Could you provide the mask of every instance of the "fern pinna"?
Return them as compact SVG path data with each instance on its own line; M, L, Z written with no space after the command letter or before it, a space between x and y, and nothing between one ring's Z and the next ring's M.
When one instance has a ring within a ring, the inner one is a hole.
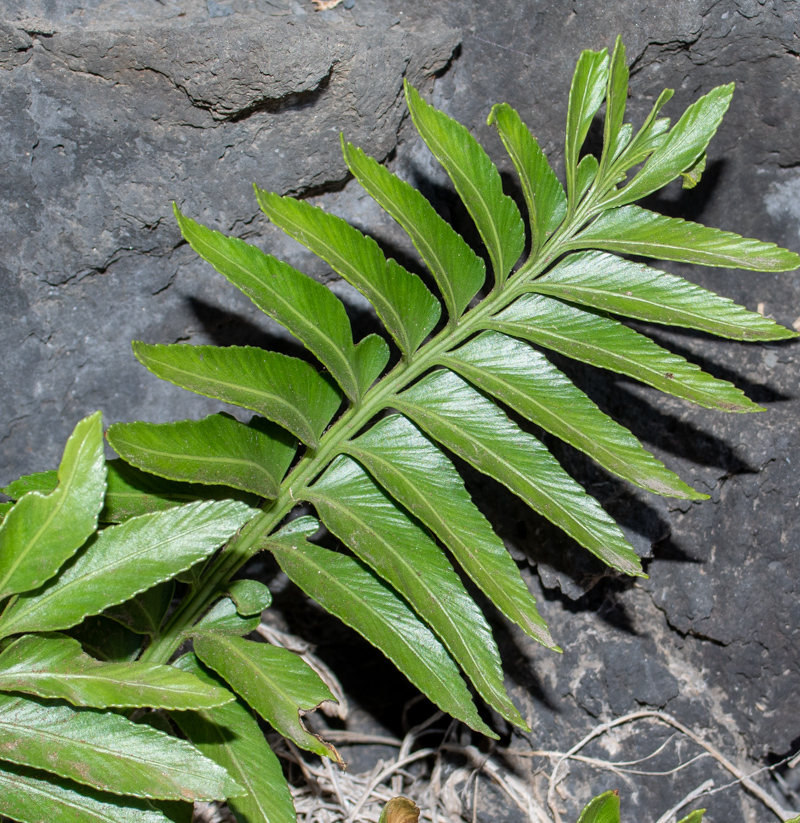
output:
M262 210L277 226L309 248L369 300L400 354L392 363L387 339L373 333L356 343L344 306L327 287L254 246L208 229L175 209L182 233L194 250L311 351L319 366L259 348L134 344L135 355L151 372L180 386L256 413L246 424L224 414L170 424L131 423L111 425L107 437L122 459L110 462L102 521L126 524L196 497L240 497L234 506L260 506L253 516L224 510L243 527L206 563L176 570L187 591L168 619L164 596L137 595L137 610L154 617L143 632L131 607L115 600L132 630L149 635L136 664L166 665L184 640L194 639L194 651L173 664L211 687L231 688L237 702L169 714L187 737L247 789L229 802L241 820L289 820L291 801L274 760L248 755L260 733L247 705L300 747L335 758L336 750L305 730L297 714L331 696L316 674L286 651L245 639L270 595L254 581L230 580L257 551L268 550L299 588L378 647L440 708L490 736L465 681L499 714L522 729L527 725L505 691L500 658L488 624L449 559L509 618L540 643L557 648L511 556L468 494L448 452L497 481L607 564L627 575L643 575L639 559L614 521L563 469L542 443L511 420L508 409L583 452L613 474L657 494L689 499L705 498L646 451L631 433L604 413L547 357L548 351L618 373L706 407L735 413L761 410L738 389L668 351L616 317L696 329L737 340L775 341L795 333L681 278L627 259L624 255L761 271L794 270L800 256L772 245L655 213L632 204L681 176L692 187L703 172L706 148L729 104L734 84L716 88L690 106L674 125L659 113L673 92L664 91L637 132L624 120L628 81L624 46L618 41L613 53L586 51L579 58L568 100L564 188L516 110L501 103L489 115L516 167L527 207L527 226L488 155L464 127L430 105L407 85L406 98L416 129L448 175L478 229L491 269L415 189L343 139L344 157L357 181L405 229L436 284L439 295L344 220L302 201L255 189ZM603 148L599 158L581 151L590 125L605 100ZM22 599L0 621L4 636L38 628L17 618ZM312 543L321 521L348 550L336 552ZM287 517L301 503L313 505L317 516ZM235 730L234 740L214 735L220 725ZM47 483L29 477L20 490Z

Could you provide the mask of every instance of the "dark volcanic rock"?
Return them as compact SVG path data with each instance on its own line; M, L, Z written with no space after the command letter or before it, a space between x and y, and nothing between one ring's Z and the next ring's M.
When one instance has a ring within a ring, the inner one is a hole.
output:
M166 418L212 408L199 398L180 397L173 403L130 357L129 340L139 336L159 343L196 337L203 329L204 305L216 304L221 290L242 314L257 317L247 301L231 293L183 247L171 210L171 201L217 228L242 235L258 231L252 183L280 192L304 192L342 184L346 175L338 138L340 131L380 159L393 151L402 114L402 78L419 84L448 63L458 38L439 22L420 33L381 27L358 27L348 18L257 15L154 20L146 24L123 18L121 24L102 7L91 12L93 26L82 27L63 9L48 26L38 20L32 36L9 21L0 30L0 58L5 69L0 88L0 154L3 166L0 219L4 242L0 272L0 295L5 317L0 339L5 358L1 396L3 483L16 475L54 462L73 423L88 407L102 407L107 419Z
M696 190L671 189L651 200L656 210L800 249L800 135L793 121L800 93L800 20L796 3L777 0L620 0L614 4L456 0L429 4L358 0L352 10L312 15L305 3L276 0L151 4L116 2L57 3L10 0L0 24L0 146L3 246L0 255L2 464L0 482L56 463L66 435L78 418L100 407L107 420L195 417L219 406L152 379L129 354L129 340L270 344L292 352L294 345L180 243L169 201L212 226L262 243L334 287L364 331L374 323L364 303L315 260L258 218L250 182L283 192L316 193L345 182L338 131L381 159L390 157L472 241L476 237L445 176L403 118L402 77L421 82L437 73L432 102L467 125L505 171L510 193L520 195L499 140L484 122L492 103L506 101L518 108L560 172L569 77L580 49L610 47L621 32L632 64L630 118L639 122L665 85L677 90L666 114L676 118L687 104L719 83L737 81L735 100L709 151L709 167ZM620 581L503 490L466 473L469 486L516 556L564 653L556 656L495 619L513 694L533 732L510 737L520 775L541 783L540 767L554 761L529 757L531 750L565 751L600 723L642 710L663 711L695 730L746 772L798 748L800 676L800 452L797 343L744 345L659 328L656 339L742 389L768 410L760 415L725 415L701 410L593 369L564 366L591 397L711 500L693 504L658 499L620 483L571 450L550 443L561 461L620 522L646 561L649 580ZM556 797L570 823L592 793L619 787L627 820L654 820L708 778L720 787L734 779L707 756L675 774L630 778L572 761ZM659 753L636 768L667 773L703 750L650 718L609 729L580 752L585 756L623 762ZM800 279L797 274L772 275L664 266L791 326L800 327ZM401 233L353 183L319 199L370 232L397 256L410 255ZM744 791L731 787L702 801L708 823L757 823L772 815ZM517 820L498 795L486 794L477 819ZM355 704L371 701L351 676Z

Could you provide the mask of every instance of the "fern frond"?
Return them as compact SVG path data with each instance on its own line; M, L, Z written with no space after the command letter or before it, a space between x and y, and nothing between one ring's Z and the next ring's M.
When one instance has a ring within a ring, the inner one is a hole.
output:
M674 126L659 114L672 92L663 93L638 132L624 120L629 75L620 40L613 51L582 53L568 99L564 188L519 114L506 104L495 106L489 116L517 168L526 202L531 253L524 261L525 227L517 205L503 192L499 171L467 129L423 100L413 87L405 87L410 114L422 138L445 169L475 224L491 265L492 291L474 302L487 274L480 255L440 218L421 194L343 139L344 159L365 190L405 229L438 287L448 322L439 324L441 305L421 279L385 256L376 242L319 208L255 188L258 202L273 222L325 260L371 302L388 335L355 341L342 303L328 289L254 246L207 229L176 211L183 234L198 253L306 346L321 368L258 350L134 344L138 358L155 374L187 388L262 414L287 433L219 418L169 426L138 423L112 426L108 438L126 461L165 479L227 484L262 496L262 510L229 545L198 590L197 601L172 620L189 632L243 562L260 548L270 550L297 585L385 652L438 706L485 731L458 673L459 667L491 707L519 726L525 723L506 694L498 654L487 623L463 586L451 558L510 620L547 646L556 646L512 559L465 489L448 451L502 484L611 567L629 575L643 575L641 562L610 515L565 472L543 444L512 422L510 409L585 453L619 476L655 493L689 499L704 498L648 453L629 431L600 411L547 357L548 351L631 377L679 398L722 411L759 411L739 389L710 375L625 325L617 317L695 328L739 340L777 340L795 334L687 281L620 257L625 254L766 271L795 269L800 256L774 246L646 211L631 203L683 174L694 176L731 99L732 85L714 89L690 107ZM266 674L226 671L225 657L246 652L248 640L200 641L198 655L260 712L246 692ZM285 516L300 502L313 504L318 518L353 554L334 554L309 542L318 524L313 518L284 525ZM600 158L581 152L592 118L606 101L604 146ZM390 365L388 337L397 344L402 357Z

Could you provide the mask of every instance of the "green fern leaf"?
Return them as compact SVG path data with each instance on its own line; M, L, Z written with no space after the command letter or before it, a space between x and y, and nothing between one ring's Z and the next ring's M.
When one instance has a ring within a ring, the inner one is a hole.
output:
M259 581L246 579L241 579L230 582L226 593L234 603L238 614L243 617L260 616L262 612L272 604L272 595L268 587Z
M533 508L610 566L628 574L642 575L640 561L615 523L603 510L561 467L540 442L520 429L495 405L451 372L439 369L399 396L393 405L406 414L433 438L479 470L503 484Z
M220 600L197 622L192 631L217 635L239 637L247 635L256 629L260 622L260 614L245 616L240 614L235 602L229 597L225 597ZM196 585L200 582L199 578L195 581L191 581Z
M195 652L201 661L219 674L238 695L279 732L302 748L341 763L341 759L334 747L308 731L302 724L300 712L313 710L325 701L334 701L333 695L313 669L293 652L264 643L258 643L241 638L200 632L194 639Z
M568 304L541 295L525 295L494 318L490 326L500 332L526 339L575 359L632 377L670 394L686 399L706 407L735 412L764 411L730 383L715 378L703 372L695 365L655 344L648 338L608 317L582 310Z
M420 192L390 172L358 148L342 140L343 150L348 167L363 187L405 230L433 276L442 294L450 319L456 321L485 282L485 264L449 224L444 221Z
M223 799L243 791L223 769L201 755L190 745L143 724L136 724L114 713L72 708L57 702L36 700L18 696L0 695L0 741L4 760L39 769L106 791L121 794L158 799L193 800Z
M341 396L327 375L321 374L308 364L296 358L251 347L229 347L173 345L149 345L134 340L133 349L138 360L158 377L205 396L215 398L259 413L282 426L312 448L316 447L322 434L341 404Z
M45 776L42 772L5 762L0 764L0 813L22 823L40 823L44 821L56 821L66 823L141 823L170 823L170 818L154 807L152 802L114 796L50 775Z
M483 149L464 127L423 100L415 89L406 82L406 99L414 124L430 150L445 169L474 221L491 259L496 284L502 285L523 251L525 238L523 223L517 207L511 198L503 194L501 178L497 169Z
M478 388L501 401L528 419L591 457L611 472L655 493L690 499L700 499L706 496L694 491L645 450L632 434L598 409L596 405L543 355L528 345L508 336L489 331L485 332L441 359L439 363L450 368Z
M499 655L488 624L441 551L429 536L376 485L357 463L347 457L339 457L305 495L316 507L325 525L363 561L403 594L414 609L436 633L487 702L512 723L525 727L525 723L504 689Z
M57 476L58 486L46 496L37 491L28 492L8 513L0 526L0 599L36 588L54 575L65 561L72 557L95 530L105 491L106 471L103 456L101 416L98 412L79 423L67 442Z
M531 255L535 256L546 240L562 222L567 212L567 200L562 185L555 175L538 143L515 110L505 103L496 105L492 108L487 123L495 126L514 164L521 181L526 202L532 237Z
M223 706L170 714L176 724L201 753L221 766L246 790L248 794L228 799L227 804L239 820L249 823L296 823L295 807L279 761L266 740L257 721L242 701L238 700ZM220 687L220 681L203 668L193 654L189 653L178 659L173 665L177 669L192 675L209 686Z
M6 647L0 655L0 691L22 692L43 698L62 699L74 705L95 708L148 706L178 710L220 706L232 700L233 695L216 685L206 684L169 666L134 663L103 663L85 654L77 640L61 635L47 636L25 635Z
M626 61L626 49L622 42L621 36L618 36L610 62L606 100L606 111L604 125L603 150L602 164L604 168L626 147L630 139L632 129L624 129L624 117L626 109L629 77L629 71Z
M732 339L769 341L797 337L796 333L755 312L751 312L727 299L678 277L624 259L598 252L586 252L569 256L553 269L530 284L527 290L624 316L651 322L696 329Z
M174 480L190 481L213 485L224 485L251 492L269 500L278 496L281 482L295 454L297 442L285 430L261 418L253 418L247 426L223 412L198 421L190 420L164 424L135 422L111 425L107 433L108 440L117 453L131 464L150 473Z
M36 590L21 596L7 608L0 619L0 637L27 631L51 631L74 626L88 615L97 614L106 608L118 604L187 568L211 554L234 532L255 515L255 511L240 503L228 501L219 503L207 502L191 504L164 512L129 519L125 523L106 529L87 545L75 561L51 582Z
M640 199L663 187L694 165L703 154L728 108L733 94L734 83L716 88L689 106L685 113L660 143L641 170L625 188L605 203L610 206L624 205Z
M608 791L594 798L584 809L579 818L578 823L620 823L620 806L619 793L615 791Z
M230 579L255 552L267 548L302 589L384 651L436 703L476 728L484 729L456 669L459 665L484 699L510 721L525 725L503 688L499 657L487 623L447 559L446 550L502 612L547 645L554 644L513 562L467 493L447 451L499 482L610 566L627 574L642 575L640 560L610 516L561 467L544 445L507 418L505 406L582 451L622 478L660 494L700 500L699 495L642 448L630 432L604 414L533 345L640 381L673 395L721 411L746 412L760 409L731 384L715 378L609 315L693 328L741 340L779 340L794 334L686 281L613 255L624 254L776 272L799 266L800 256L766 243L648 212L630 202L681 176L697 181L705 151L730 100L731 86L715 89L688 109L674 127L659 114L673 92L662 92L638 132L625 120L629 73L624 47L618 38L613 54L587 51L578 60L568 106L565 159L567 196L521 116L505 103L489 114L519 174L528 208L532 254L515 270L525 245L525 228L515 203L504 194L498 170L469 131L405 86L411 118L475 222L492 264L495 288L477 300L485 275L483 263L423 197L357 148L342 141L346 162L367 191L405 229L440 290L449 318L439 325L440 303L421 280L384 256L376 242L320 208L256 189L259 203L277 225L303 243L366 296L403 356L385 373L390 352L385 338L373 335L355 345L344 305L320 283L240 240L211 231L177 213L184 236L205 259L306 346L328 372L256 350L136 346L137 354L153 372L192 390L262 413L300 439L297 456L256 460L271 476L271 487L208 474L195 467L178 473L122 452L150 470L187 480L237 484L271 499L213 560L178 572L190 593L141 657L166 663L182 639L195 635L202 655L255 706L255 685L265 679L243 656L259 661L266 647L238 639L254 626L269 593L254 591L252 601L233 603ZM149 485L115 469L105 507L121 514L147 506L165 508L204 491L196 484ZM280 528L300 502L313 505L320 519L357 557L337 554L308 542L318 521L304 519ZM603 149L599 158L582 152L590 124L606 100ZM218 442L192 451L213 461L241 458L245 450ZM205 487L206 497L218 494L217 485ZM24 483L53 483L44 476Z
M256 196L261 208L274 223L331 265L334 270L368 299L404 354L410 357L437 324L441 311L440 305L418 276L408 272L394 260L387 260L376 242L349 225L346 221L308 203L255 188Z
M384 369L389 357L388 344L378 335L370 335L354 347L350 323L343 304L329 289L284 263L246 243L211 230L182 215L176 208L176 216L183 235L192 248L251 299L261 310L296 336L327 368L350 399L357 401Z
M662 216L636 206L625 206L603 214L569 243L571 249L600 248L614 252L705 265L775 272L792 270L800 266L800 255L780 248L773 244L742 237L733 233L710 228L681 219Z
M472 502L457 471L448 458L410 422L401 416L393 415L380 421L367 432L349 443L345 450L362 464L382 487L433 532L449 549L461 567L502 612L538 641L551 647L555 645L514 562L488 522Z
M608 76L608 53L606 48L599 52L586 50L580 55L574 74L570 90L567 119L565 154L565 163L567 183L567 192L570 210L575 210L578 201L579 177L578 173L579 155L589 130L592 120L603 102Z
M497 737L480 718L458 668L443 645L397 593L372 572L366 565L353 558L318 547L307 539L319 529L319 523L311 517L302 517L293 521L265 542L264 547L273 553L282 569L294 584L378 648L422 691L440 708L473 728L491 737Z

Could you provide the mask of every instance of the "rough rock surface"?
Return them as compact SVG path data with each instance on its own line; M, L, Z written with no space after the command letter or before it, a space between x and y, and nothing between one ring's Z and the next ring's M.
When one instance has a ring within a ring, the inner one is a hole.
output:
M432 102L467 125L509 172L500 143L484 123L491 103L506 100L521 112L556 166L560 166L568 84L579 49L610 46L621 32L632 64L630 114L636 120L664 86L676 88L671 116L714 85L735 80L738 88L729 114L711 146L708 172L691 192L675 189L658 196L653 207L800 250L800 135L793 121L800 95L800 16L795 2L778 0L617 0L614 4L528 0L442 0L435 4L358 0L352 10L310 14L310 4L262 1L139 3L8 3L0 29L0 483L23 472L52 466L74 421L98 407L108 420L195 417L217 407L150 378L129 356L128 341L264 342L275 330L179 244L168 202L225 231L253 238L327 281L329 272L257 217L249 185L312 194L344 182L338 131L415 181L471 237L445 177L406 124L402 126L401 77L421 81L437 72ZM626 582L610 576L500 489L467 477L481 503L522 565L564 655L541 649L496 619L512 692L530 723L531 735L512 735L521 775L548 762L527 757L531 749L565 751L599 723L642 709L661 709L701 733L746 772L796 751L800 745L800 345L739 345L692 333L657 331L658 340L732 382L768 409L761 415L721 415L658 396L621 379L574 367L570 372L602 407L628 426L669 465L712 498L700 504L679 504L636 493L565 449L558 454L567 467L619 519L645 557L649 580ZM632 779L573 762L558 799L567 822L594 791L619 787L627 820L653 820L709 777L718 788L733 779L708 757L671 776ZM701 284L791 326L800 320L800 277L672 267ZM667 745L638 769L667 771L702 751L645 719L609 732L582 752L628 762ZM325 206L368 228L394 252L405 253L401 235L353 184L319 197ZM775 818L740 788L728 788L704 800L709 823L754 823ZM487 795L477 819L522 820L498 795ZM321 655L346 660L334 626L320 626ZM376 698L362 678L344 682L367 710ZM800 799L780 793L778 784L761 774L759 781L789 809ZM371 321L361 302L339 283L355 317ZM800 767L784 772L784 790L798 789Z
M419 33L378 25L359 27L348 17L266 13L234 14L210 19L206 4L186 4L186 16L151 20L116 19L105 6L77 14L83 4L63 3L50 22L9 19L0 30L0 154L2 158L0 295L5 317L0 339L5 358L0 406L3 479L53 460L75 420L90 406L102 407L108 420L174 416L176 408L130 356L130 339L173 340L196 336L205 307L217 305L221 285L181 245L170 202L221 230L241 234L256 232L252 182L279 192L306 192L342 184L346 171L337 139L340 131L382 160L394 149L402 115L402 78L421 83L448 63L459 38L439 21ZM201 410L197 404L180 408L179 415Z

